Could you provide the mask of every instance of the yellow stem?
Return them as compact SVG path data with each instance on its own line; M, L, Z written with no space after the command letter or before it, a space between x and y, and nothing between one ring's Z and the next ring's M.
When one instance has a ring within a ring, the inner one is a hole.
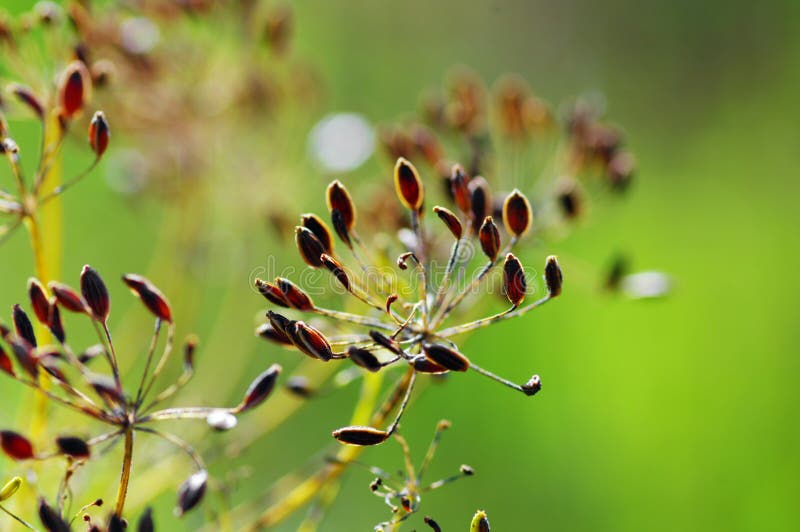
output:
M133 448L133 441L134 435L133 430L130 426L125 432L125 442L124 455L121 476L118 491L115 512L118 516L122 517L124 509L131 472Z

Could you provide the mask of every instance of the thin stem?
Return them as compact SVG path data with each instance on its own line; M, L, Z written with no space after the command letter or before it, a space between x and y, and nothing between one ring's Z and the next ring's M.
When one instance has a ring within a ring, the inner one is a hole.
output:
M394 331L394 326L371 318L350 313L318 307L314 307L311 311L322 315L356 324L379 328L386 330Z
M117 500L115 510L116 515L121 517L123 514L128 488L130 478L132 462L133 446L134 432L133 427L129 426L125 431L125 442L124 455L121 476L117 496Z
M97 157L89 167L75 177L54 189L50 194L41 199L40 204L44 205L56 197L57 197L76 184L91 172L97 165L102 158Z
M520 316L542 305L552 298L548 295L526 306L515 309L512 308L507 311L485 319L442 330L437 333L437 336L444 338L463 333L490 325L498 321L509 319Z
M470 363L470 369L472 369L484 376L496 381L506 386L522 393L526 395L530 395L522 387L489 371L482 368L478 366L473 363Z
M408 404L416 379L417 372L411 368L409 369L411 373L404 397L397 414L392 424L387 432L392 435L396 430L399 424L401 418Z
M200 470L205 470L206 468L205 464L202 458L189 443L174 435L143 427L136 427L135 430L151 434L161 438L169 442L178 447L188 455Z
M155 321L154 331L148 351L146 362L142 375L140 383L138 387L135 402L134 401L135 409L139 407L143 398L143 392L146 380L152 361L153 356L158 343L158 339L162 323L162 319L158 318Z
M142 398L147 397L150 391L167 362L172 352L174 343L175 327L173 323L170 323L168 329L168 334L164 350L151 376L150 380L141 396Z
M2 511L18 522L22 525L31 530L38 530L29 523L5 508L0 504L0 510Z

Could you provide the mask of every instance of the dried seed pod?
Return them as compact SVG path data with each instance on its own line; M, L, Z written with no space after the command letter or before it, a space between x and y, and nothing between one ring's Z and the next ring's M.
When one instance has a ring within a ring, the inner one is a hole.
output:
M453 166L450 181L450 187L455 203L461 212L467 215L471 212L472 194L469 187L469 180L462 166L457 164Z
M341 240L348 248L352 249L352 243L350 237L350 232L346 225L346 223L342 214L338 209L333 209L331 212L331 218L334 229Z
M126 520L116 513L112 513L109 517L108 523L106 528L106 532L126 532L128 524ZM91 532L95 532L93 529Z
M476 227L487 215L491 214L491 197L489 183L482 177L478 176L469 181L469 186L471 201L471 211L473 223Z
M155 532L154 521L152 515L152 507L147 507L142 514L139 519L137 525L137 532Z
M295 330L297 338L299 339L306 352L323 361L327 361L332 358L333 354L330 344L320 331L308 325L302 321L295 322Z
M391 306L399 299L399 295L395 293L393 293L388 296L385 302L385 303L384 307L387 313L391 315Z
M503 205L503 219L505 227L508 233L518 238L525 234L530 228L532 217L532 209L528 200L518 189L514 189L506 198Z
M458 217L450 210L436 205L433 210L444 223L453 235L456 240L460 240L463 234L463 227Z
M414 211L419 211L423 203L424 197L423 184L416 169L411 162L401 156L397 161L394 170L394 178L397 195L405 207Z
M323 246L325 252L330 256L333 252L333 240L332 235L328 227L320 217L312 213L302 215L301 220L301 225L310 230Z
M241 404L237 407L237 411L242 412L252 409L262 403L272 392L282 368L277 364L273 364L256 378L249 387Z
M400 346L396 341L392 339L380 332L375 330L370 330L369 335L375 343L395 354L400 355L404 354Z
M498 229L491 216L486 216L479 230L479 239L481 247L484 253L492 262L496 260L500 247L500 235Z
M172 319L170 306L162 292L148 280L140 275L132 274L127 274L122 277L123 282L135 293L150 312L158 318L167 322L172 323Z
M448 372L448 369L440 365L423 355L417 355L410 361L413 367L418 373L435 374L443 374Z
M209 414L206 418L207 425L217 431L225 431L230 430L236 426L238 422L237 417L224 409L220 409Z
M267 311L267 317L270 323L274 329L278 332L283 334L288 337L290 337L289 331L290 327L293 327L293 321L286 317L278 313L271 311Z
M32 323L27 315L18 304L15 304L12 311L16 334L30 344L31 346L36 347L37 343Z
M49 319L47 325L52 334L62 344L66 341L65 332L58 307L54 302L50 307Z
M533 375L530 380L523 385L521 387L524 393L529 396L533 396L540 391L542 386L540 377L537 375Z
M270 323L264 323L256 329L256 335L264 339L283 345L293 345L291 339L283 333L277 329Z
M88 265L84 265L81 275L81 292L94 318L100 322L105 323L108 317L110 310L110 298L105 284L97 271Z
M26 460L34 457L34 453L32 444L27 438L16 432L4 430L6 431L0 431L0 448L11 458L15 460Z
M558 296L562 291L563 275L556 256L552 255L547 257L545 267L544 276L549 296L554 297Z
M193 370L194 368L194 358L196 350L199 340L196 335L190 335L185 339L184 348L184 364L185 368Z
M0 371L2 371L13 377L17 376L14 370L12 362L10 358L1 345L0 346Z
M201 501L205 493L208 479L208 473L204 469L190 476L180 487L178 493L178 504L175 510L177 516L181 516L198 505Z
M40 282L34 278L30 278L28 281L28 293L32 308L39 322L46 325L47 324L50 310L50 304L44 289Z
M423 343L423 351L425 356L437 364L449 370L453 371L464 372L469 368L470 364L469 360L462 354L451 348L442 344Z
M38 362L33 352L33 348L30 343L20 337L15 338L11 338L9 342L15 357L22 368L35 380L38 378L39 372Z
M350 291L350 280L342 264L330 255L326 254L322 254L320 258L322 263L333 275L336 279L346 290Z
M70 532L71 528L69 524L61 517L57 510L51 507L44 498L40 498L39 503L38 512L40 520L45 529L49 532Z
M48 287L55 297L58 304L65 309L72 312L81 313L87 313L88 306L84 299L73 289L63 284L55 282L48 283Z
M9 499L18 491L22 484L22 478L18 477L14 477L1 488L0 489L0 503Z
M348 349L348 356L355 364L371 372L376 372L383 368L376 356L366 349L356 347L351 345Z
M9 91L26 106L33 111L40 120L44 119L45 112L44 107L30 88L19 84L13 84L9 87Z
M505 259L504 266L504 290L506 295L509 300L515 307L520 305L524 299L526 294L527 286L523 268L518 258L511 253L508 253Z
M309 296L292 282L287 279L278 277L275 282L284 298L291 307L303 311L308 311L314 308L313 302Z
M324 245L315 235L312 231L305 227L297 226L295 229L295 238L296 244L300 253L301 257L307 265L313 268L321 267L323 264L320 258L322 254L326 252Z
M60 437L56 439L56 444L60 452L71 457L72 458L81 460L88 459L91 455L90 448L86 441L77 437L65 436L67 437Z
M409 251L401 254L397 259L396 263L398 267L402 270L406 270L408 268L407 264L408 260L413 259L419 265L419 261L414 252Z
M90 124L88 133L89 143L92 150L98 159L102 156L108 147L110 136L110 129L107 121L102 111L97 111L94 115Z
M86 378L95 391L103 400L112 405L124 405L126 401L123 393L114 380L104 375L92 375Z
M88 98L88 93L91 86L91 78L83 62L76 60L69 64L64 71L59 87L59 95L61 107L67 117L71 118L82 110L85 102Z
M478 510L474 516L471 522L470 528L470 532L490 532L490 527L487 515L484 510Z
M333 431L332 435L339 441L346 444L361 446L369 446L379 444L385 441L390 435L388 432L367 426L347 426Z
M342 225L348 233L353 230L356 220L356 212L354 204L348 191L339 180L334 180L328 187L326 193L327 204L332 216L335 210L340 213Z
M289 308L290 306L277 285L267 282L266 282L258 278L255 281L255 285L260 294L266 298L269 301L279 306Z
M429 516L425 516L424 518L424 522L435 532L441 532L441 527Z

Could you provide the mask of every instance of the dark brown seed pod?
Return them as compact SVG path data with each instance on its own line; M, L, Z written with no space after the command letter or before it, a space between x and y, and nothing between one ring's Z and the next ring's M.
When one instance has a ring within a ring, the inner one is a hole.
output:
M305 348L306 352L321 360L326 361L331 360L333 353L330 344L320 331L302 321L297 321L295 325L295 329L297 337Z
M533 396L540 391L542 386L540 377L537 375L533 375L530 380L523 385L521 387L524 393L529 396Z
M264 339L283 345L292 345L292 342L290 338L280 331L273 327L271 323L264 323L256 329L256 335Z
M0 344L0 371L2 371L13 377L16 376L11 359Z
M378 372L382 367L380 361L368 350L354 346L350 346L348 349L348 356L355 364L371 372Z
M193 474L185 481L181 485L178 492L178 503L176 509L176 513L179 517L195 507L200 503L205 493L208 479L208 474L204 469Z
M554 297L558 296L562 291L563 277L561 269L556 256L552 255L547 257L545 267L544 276L549 296Z
M12 338L9 342L15 357L22 368L35 380L38 378L39 370L37 359L34 355L33 350L34 349L29 342L20 337Z
M326 193L327 204L330 212L338 211L340 213L342 225L346 229L348 233L353 230L356 222L356 212L354 204L348 191L339 180L334 180L328 187Z
M450 210L436 205L433 210L444 223L453 235L456 240L460 240L463 234L463 227L458 217Z
M94 115L90 123L88 135L90 147L98 159L104 154L108 146L110 137L110 129L107 121L102 111L97 111Z
M481 247L484 253L491 261L495 261L500 248L500 235L498 229L491 216L486 216L479 230L479 239Z
M509 300L515 307L520 305L526 296L527 284L523 268L519 259L510 253L505 257L504 268L504 290L506 295Z
M195 354L199 341L196 335L190 335L185 339L184 346L184 364L185 368L190 369L194 369L194 360Z
M62 110L69 119L81 111L87 98L90 87L91 78L83 62L76 60L69 64L63 73L59 88L59 97Z
M334 438L343 443L352 445L363 446L369 446L379 444L385 441L390 435L388 432L367 426L349 426L335 430L332 434Z
M36 347L37 343L32 323L27 315L18 304L13 305L12 315L15 329L18 336L28 342L31 346Z
M152 515L152 507L147 507L142 514L139 519L137 525L137 532L155 532L154 521Z
M13 84L9 89L11 93L32 111L40 120L44 119L45 112L42 104L30 88L19 84Z
M100 322L105 323L108 317L110 310L110 298L105 284L97 271L88 265L84 265L81 275L81 292L94 318Z
M38 280L34 278L30 278L28 282L28 293L32 308L39 322L45 325L47 324L50 310L50 304L46 294L44 288Z
M261 295L265 297L269 301L279 306L289 308L290 306L277 285L267 282L266 282L258 278L255 281L255 286Z
M289 328L292 327L294 322L281 314L271 311L267 311L267 317L269 321L272 326L276 331L285 335L289 338Z
M395 293L388 295L384 306L387 313L391 315L391 306L399 299L399 295Z
M72 312L81 313L87 313L88 310L88 306L82 297L73 289L63 284L55 282L48 283L48 287L55 297L58 304L65 309Z
M396 263L398 267L402 270L406 270L408 267L407 262L412 259L417 263L419 263L419 261L414 253L410 251L401 254L397 259Z
M414 211L419 211L423 203L424 197L423 184L416 169L411 162L401 156L397 161L394 170L394 179L397 194L401 202L408 209Z
M61 321L60 310L56 304L52 304L50 307L50 311L47 326L53 335L60 343L64 343L66 339L62 319Z
M167 300L160 290L147 279L137 274L127 274L122 277L122 280L141 301L154 316L169 323L172 323L171 309Z
M112 513L109 517L107 526L106 527L106 532L126 532L128 524L126 520L116 513ZM95 532L95 529L99 530L99 527L92 527L89 532Z
M375 330L370 330L369 335L375 343L395 354L400 355L404 354L400 346L396 341L392 339L380 332Z
M525 234L529 229L531 225L532 215L532 209L528 200L518 189L514 189L506 198L503 207L503 219L505 227L508 233L518 238Z
M469 215L471 211L471 192L469 188L469 180L462 166L457 164L453 166L450 181L450 188L456 205L460 211L466 215Z
M296 244L300 253L301 257L307 265L313 268L321 267L323 264L320 258L322 254L327 251L324 246L311 230L298 225L295 229L295 238Z
M241 404L237 407L237 411L242 412L249 410L257 406L267 399L273 390L282 369L279 364L273 364L256 378L249 387Z
M44 498L40 498L39 501L38 514L44 528L49 532L70 532L71 528L69 524L61 517L57 510L51 507Z
M335 231L344 244L349 248L352 249L352 244L350 236L350 232L346 226L343 215L338 209L331 210L331 220Z
M126 403L124 395L122 391L116 384L114 380L104 375L92 375L87 378L90 385L103 400L112 405L123 405Z
M32 444L27 438L16 432L4 430L0 432L0 448L11 458L15 460L26 460L34 457L34 453Z
M326 253L330 255L333 253L333 239L329 228L321 218L311 212L307 214L303 214L301 218L301 225L311 231L321 243Z
M491 197L489 183L482 177L479 176L472 179L469 183L469 187L471 198L471 210L473 223L476 228L485 217L491 213Z
M435 374L442 374L448 372L447 368L440 365L423 355L417 355L410 361L413 367L418 373Z
M303 311L308 311L314 308L313 302L309 296L292 282L287 279L278 277L275 282L284 298L291 307Z
M322 263L331 273L336 279L346 290L350 291L350 280L342 264L330 255L326 254L323 254L319 257Z
M80 460L87 459L91 456L90 448L86 441L77 437L65 436L56 439L56 445L61 453Z
M439 525L429 516L425 516L424 518L424 522L435 532L441 532L441 529Z
M423 343L423 351L425 356L437 364L449 370L453 371L464 372L469 368L470 362L465 356L454 349L441 344Z

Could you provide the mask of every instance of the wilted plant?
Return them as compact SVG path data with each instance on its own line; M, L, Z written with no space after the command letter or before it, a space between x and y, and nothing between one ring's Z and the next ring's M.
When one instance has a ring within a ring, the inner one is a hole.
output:
M83 268L80 280L80 293L61 283L50 283L48 287L53 296L48 297L44 287L34 278L28 284L30 303L35 316L50 332L57 341L57 345L39 345L30 319L19 304L13 308L14 329L3 328L3 342L16 360L16 365L0 344L0 369L11 378L46 395L49 400L111 428L89 440L73 435L61 435L45 450L39 451L32 441L18 432L7 430L0 431L0 446L6 455L17 461L43 460L64 456L67 460L67 468L59 493L55 515L61 520L69 480L76 470L92 459L101 457L106 449L118 441L124 441L124 452L118 491L113 513L118 519L123 516L130 477L136 434L148 434L167 441L188 455L197 470L180 487L176 511L179 515L194 508L204 496L208 477L204 461L191 445L176 435L153 428L158 422L180 419L204 419L214 430L229 430L237 424L236 416L261 404L272 391L282 368L274 364L255 379L238 405L229 408L193 407L157 408L189 382L194 373L194 358L197 340L191 336L184 344L184 370L172 385L156 392L156 381L166 366L175 345L175 326L170 305L161 292L147 279L135 274L123 275L123 281L156 319L141 378L135 388L124 389L119 369L118 356L108 325L111 302L105 283L97 272L88 265ZM61 315L63 311L75 313L90 320L101 342L78 354L68 343ZM90 368L96 358L103 358L109 368L103 372ZM156 357L160 336L165 327L167 336L160 354Z

